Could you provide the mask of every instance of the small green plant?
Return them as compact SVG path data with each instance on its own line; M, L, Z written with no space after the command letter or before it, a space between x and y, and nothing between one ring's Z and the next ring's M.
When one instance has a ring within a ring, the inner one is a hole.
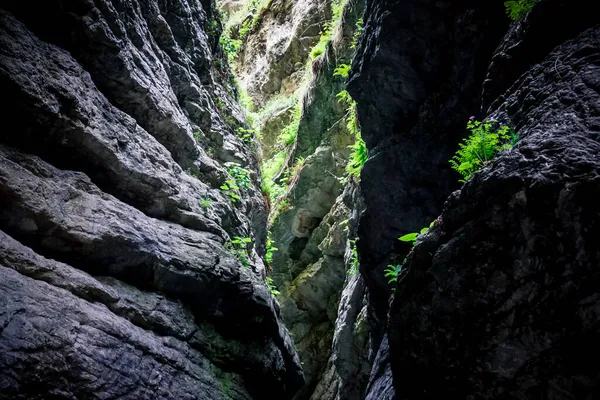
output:
M297 136L301 117L301 110L299 102L296 103L292 117L292 119L289 124L284 127L281 132L278 139L278 144L286 146L293 144Z
M251 145L253 142L253 138L255 133L255 129L246 129L242 127L238 127L235 131L236 136L240 137L245 144Z
M313 60L320 55L324 53L326 49L328 44L331 40L335 29L340 22L343 8L347 0L333 0L331 4L332 10L332 19L324 23L323 27L320 33L320 37L319 41L313 48L310 53L310 55Z
M241 197L237 192L240 188L236 184L236 183L235 179L229 179L231 180L226 180L224 184L220 186L220 189L224 191L228 196L229 197L231 202L235 203L241 199Z
M222 48L227 55L228 60L229 64L233 64L234 61L238 54L238 53L242 46L242 41L238 39L231 39L229 29L225 29L219 39L219 42Z
M391 284L398 281L398 276L402 269L402 265L392 265L390 263L384 271L384 276L388 279L388 283Z
M359 261L358 256L357 247L355 243L355 240L350 240L349 242L351 245L351 250L352 256L350 261L351 267L348 271L348 275L353 275L357 273L359 269Z
M360 132L356 133L356 139L354 144L350 147L352 150L350 157L349 162L346 167L346 171L355 177L360 178L361 171L368 158L368 153L365 142L362 139Z
M351 49L356 49L358 42L358 40L361 35L363 30L364 24L363 18L359 18L356 23L355 25L356 29L353 35L352 41L350 45Z
M202 198L200 202L201 208L205 210L212 208L212 200L209 198Z
M503 2L506 8L506 12L513 21L519 20L525 16L532 9L535 4L535 0L516 0L514 1L509 1Z
M359 178L362 169L368 158L368 151L365 143L361 135L358 119L357 108L357 104L346 90L343 90L336 95L340 103L347 105L346 125L349 132L355 136L355 143L349 147L351 148L352 152L351 151L349 162L346 168L347 172Z
M235 183L237 184L238 188L249 189L251 188L251 181L248 169L243 169L239 163L231 162L226 162L224 165L226 171L235 179Z
M416 244L417 237L425 233L432 227L433 227L436 222L436 220L432 221L428 227L426 227L422 228L419 232L415 232L411 233L401 236L401 237L397 239L404 242L411 242L413 246Z
M279 249L275 247L274 246L274 242L270 239L270 233L267 237L266 246L265 261L269 264L271 264L273 260L273 254Z
M272 294L276 296L282 294L277 289L272 278L267 276L265 279L265 282L267 287L271 293Z
M348 77L351 66L347 64L340 64L339 66L334 69L333 76L336 77L336 76L343 77L343 78Z
M490 119L483 122L475 120L475 117L471 117L466 127L471 131L471 135L463 140L459 145L459 149L453 158L449 161L453 169L457 171L463 178L459 182L464 182L485 165L490 162L495 155L501 151L512 148L518 142L518 137L508 126L499 124L495 119Z
M248 245L252 242L251 238L247 237L241 237L235 236L231 241L226 243L226 248L229 252L237 258L244 267L248 267L250 258L248 252Z

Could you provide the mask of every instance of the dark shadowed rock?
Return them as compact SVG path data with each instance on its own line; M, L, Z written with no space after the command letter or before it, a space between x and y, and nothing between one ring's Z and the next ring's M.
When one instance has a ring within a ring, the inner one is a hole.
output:
M390 343L395 384L407 399L436 398L441 394L465 398L595 398L598 394L598 370L593 366L600 352L597 340L600 330L597 268L600 256L596 243L600 227L600 215L594 200L600 192L600 126L596 123L600 112L600 29L594 27L551 52L543 63L533 66L511 87L510 92L493 113L503 120L514 121L521 140L515 149L501 155L450 197L441 216L442 223L418 245L409 260L407 273L400 282L390 314ZM564 60L560 66L554 65L557 58Z
M214 69L214 55L203 28L213 11L196 1L153 2L55 1L42 4L8 1L0 5L0 90L10 101L0 111L3 120L10 121L0 138L0 398L103 398L236 399L291 398L304 381L293 343L281 321L278 306L263 282L265 268L256 251L264 245L266 213L260 192L256 157L233 132L239 109L226 89L226 76ZM231 177L221 161L236 161L249 172L250 184L239 191L240 200L234 203L219 186ZM228 250L232 236L250 237L248 267L244 267Z

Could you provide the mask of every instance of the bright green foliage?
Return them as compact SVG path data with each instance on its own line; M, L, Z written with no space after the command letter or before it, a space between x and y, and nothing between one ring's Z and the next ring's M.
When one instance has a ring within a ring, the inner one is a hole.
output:
M241 199L241 197L238 193L239 189L241 189L237 185L235 179L229 179L231 180L226 180L224 184L220 186L220 189L224 191L228 196L229 197L231 202L235 203Z
M242 127L238 127L235 131L236 136L240 137L244 143L248 144L249 145L253 144L253 137L255 133L255 129L246 129Z
M272 205L283 193L285 189L274 182L274 178L281 170L285 161L286 155L285 151L282 150L277 153L269 160L261 166L263 180L261 187L263 194L268 195Z
M387 265L387 267L384 271L384 276L389 279L388 280L389 285L390 284L398 281L398 276L401 271L402 267L402 265Z
M508 126L504 125L497 126L497 120L490 119L483 122L477 121L472 116L467 124L467 128L471 131L471 135L463 140L459 145L459 149L454 157L449 161L453 169L457 171L463 178L460 182L464 182L491 160L500 151L512 148L518 140L518 136L512 132Z
M348 275L353 275L357 273L359 269L359 261L358 256L357 247L355 243L355 240L350 240L352 256L350 261L351 265L351 267L348 271Z
M253 17L251 19L246 17L239 29L239 36L242 40L251 32L256 29L262 20L263 15L266 10L270 6L271 0L251 0L246 3L245 11L247 17L248 13Z
M206 210L210 208L212 208L212 200L209 198L202 198L200 202L202 209Z
M226 243L226 249L238 259L243 266L248 267L250 258L248 252L248 244L252 243L251 238L247 237L241 237L235 236L231 241Z
M291 122L287 126L283 128L280 134L278 139L278 143L288 146L294 143L297 136L301 117L301 110L299 102L297 102L294 111Z
M336 76L343 77L348 77L351 66L347 64L340 64L339 66L334 69L334 71L333 76L336 77Z
M273 258L273 254L279 249L275 247L274 248L274 244L270 237L270 233L267 237L266 246L265 260L268 264L272 263Z
M346 90L343 90L336 95L339 102L346 105L346 125L349 132L355 136L355 143L349 147L352 149L348 165L346 167L347 172L359 178L362 169L368 158L368 151L365 143L362 139L358 120L357 108L357 104Z
M233 162L226 162L224 165L225 169L235 180L236 184L240 187L244 189L251 189L251 180L249 175L249 171L241 167L240 164Z
M341 18L342 11L347 0L333 0L331 4L332 10L332 19L324 23L323 27L320 33L320 37L319 42L315 45L311 51L310 55L312 59L314 59L325 52L328 44L331 40L333 36L333 32L339 23Z
M436 221L435 220L428 226L430 227L425 227L420 230L420 232L416 233L417 232L406 234L397 239L404 242L412 242L413 246L416 244L417 237L425 233L432 227L433 227Z
M356 29L353 35L352 41L351 44L351 49L356 49L358 42L358 40L361 35L363 30L364 24L363 18L359 18L356 23Z
M282 294L277 289L272 278L270 277L266 277L265 280L267 287L271 293L272 294L276 296Z
M535 0L516 0L514 1L508 1L504 2L505 8L506 6L506 11L510 18L514 21L520 19L526 15L532 9L535 4Z
M346 167L346 171L355 177L359 178L362 169L368 158L368 151L365 143L362 139L360 132L356 133L356 139L354 144L350 147L352 150L349 162Z
M238 39L233 39L230 37L230 33L228 29L225 29L219 39L219 43L227 55L229 64L233 64L234 61L238 54L238 53L242 46L242 41Z

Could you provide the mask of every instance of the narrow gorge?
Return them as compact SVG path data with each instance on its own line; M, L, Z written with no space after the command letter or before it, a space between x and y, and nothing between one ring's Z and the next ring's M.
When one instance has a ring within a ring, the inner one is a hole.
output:
M0 146L0 399L404 400L421 399L600 399L600 370L593 365L600 356L600 245L600 206L594 204L600 193L600 22L591 1L529 0L477 2L470 0L116 0L4 0L0 5L0 92L2 96Z

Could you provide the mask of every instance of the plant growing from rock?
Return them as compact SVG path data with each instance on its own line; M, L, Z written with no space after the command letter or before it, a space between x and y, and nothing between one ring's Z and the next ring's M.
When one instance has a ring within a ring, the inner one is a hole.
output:
M226 180L224 184L220 186L220 189L224 191L227 196L229 197L231 202L235 203L241 199L241 197L238 193L238 192L240 188L236 184L236 183L235 179L229 179L231 180Z
M384 276L389 279L388 280L388 284L391 284L398 281L398 276L402 269L402 265L394 265L388 264L385 270L384 271ZM395 288L391 289L395 291Z
M351 66L347 64L341 64L335 68L333 74L334 77L348 77Z
M212 202L210 198L202 198L200 202L201 208L205 210L212 208Z
M249 145L253 144L253 138L255 133L255 129L246 129L242 127L238 127L235 131L236 136L240 137L244 143Z
M237 258L244 267L248 267L250 258L248 252L248 245L252 242L251 238L247 237L243 237L235 236L231 241L226 243L226 249L233 255Z
M273 254L279 249L275 247L274 246L274 242L271 240L270 233L267 237L266 246L265 260L268 264L272 263L273 259Z
M230 32L228 28L226 28L219 39L219 43L224 52L227 54L227 59L229 64L232 65L234 61L238 54L238 53L242 46L242 41L238 39L231 39Z
M265 282L267 287L271 293L272 294L276 296L282 294L277 289L272 278L267 276L265 279Z
M397 239L404 242L411 242L413 246L416 244L416 241L419 236L425 233L432 227L433 227L436 222L435 220L427 227L422 228L419 232L415 232L411 233L401 236L401 237Z
M449 161L453 169L457 171L463 178L459 182L464 182L485 165L491 161L496 154L503 150L512 148L518 142L518 137L508 126L499 124L496 120L491 119L481 122L476 120L472 116L466 126L471 132L470 136L464 139L454 157Z
M333 32L339 23L341 18L342 13L345 3L349 0L333 0L331 4L332 12L332 20L325 22L321 31L319 41L313 48L310 53L310 55L313 60L320 55L325 52L328 44L331 40L333 35Z
M532 9L535 4L535 0L515 0L513 1L509 1L503 2L506 8L506 12L513 21L519 20L525 16Z
M244 189L251 189L251 181L248 169L243 169L239 163L231 162L226 162L224 165L226 171L234 178L237 185L238 186Z
M352 255L350 261L351 267L348 271L348 275L353 275L357 273L359 269L359 261L358 256L357 247L355 243L355 240L349 240L349 242L351 246L351 253Z
M363 30L364 24L363 18L359 18L355 24L356 30L354 31L352 41L350 47L352 49L356 49L358 42L358 40L361 35Z
M357 104L346 90L343 90L336 95L339 102L346 105L346 125L349 132L355 136L355 142L353 145L349 146L352 151L349 158L349 162L346 168L346 172L360 179L360 173L368 158L368 151L365 143L362 139L358 119L357 108Z

